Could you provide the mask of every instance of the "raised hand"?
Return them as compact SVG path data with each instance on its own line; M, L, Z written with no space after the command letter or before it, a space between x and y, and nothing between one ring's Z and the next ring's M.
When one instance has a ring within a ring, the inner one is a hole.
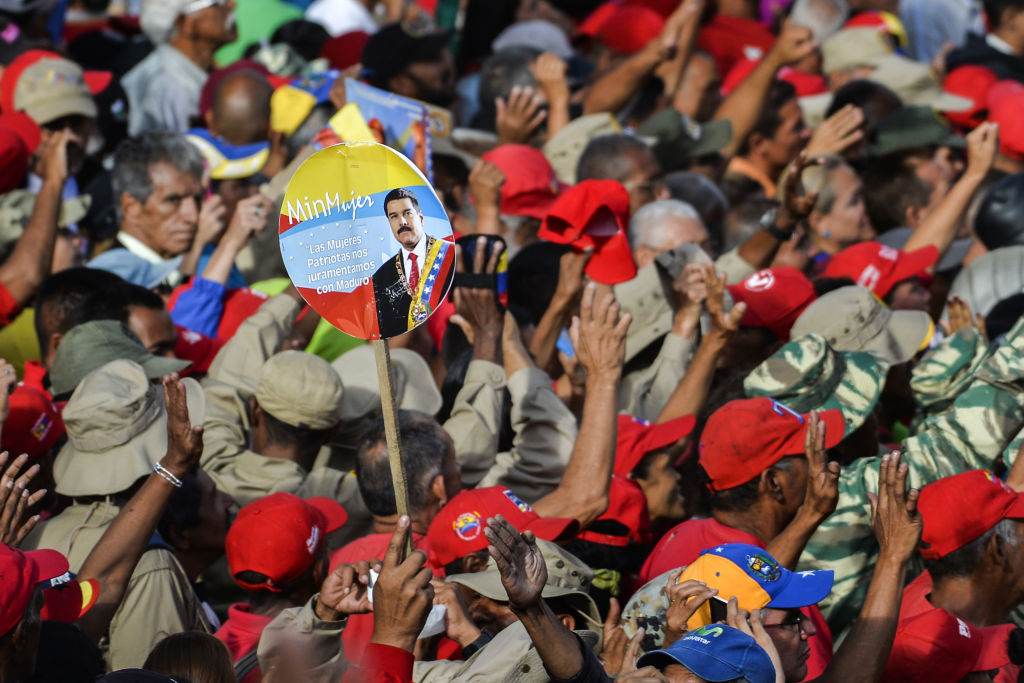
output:
M455 585L436 578L431 581L434 588L434 605L445 605L446 636L457 643L462 647L468 646L480 637L481 631L473 621L459 591Z
M980 178L984 177L991 170L999 148L999 127L997 123L986 122L981 124L966 136L967 148L967 167L964 174Z
M571 339L578 358L589 378L599 376L618 378L625 360L625 345L626 333L632 318L630 314L619 315L620 308L612 293L608 293L600 302L595 304L596 286L590 283L584 290L581 303L579 316L573 318L570 333Z
M489 161L479 160L469 173L469 192L478 211L483 207L491 207L496 210L500 207L501 195L501 188L506 179L504 174L499 167Z
M195 239L198 244L205 245L215 242L224 232L226 225L226 208L222 199L218 194L214 194L204 200L200 209L197 232Z
M559 262L559 274L554 298L571 306L575 306L579 301L585 285L585 270L594 253L593 247L587 247L582 252L569 251L561 256Z
M546 95L549 102L556 101L569 100L569 86L566 77L567 63L553 53L545 52L539 56L531 67L531 71Z
M683 637L687 632L687 622L701 606L718 593L717 589L708 588L705 583L693 580L681 582L677 581L684 570L678 568L670 576L665 590L669 601L669 605L666 615L664 648Z
M523 144L528 142L547 116L547 111L543 109L544 99L537 90L529 86L513 86L507 101L499 97L495 99L496 113L496 129L500 144Z
M185 386L176 372L162 378L167 416L168 445L166 454L160 464L179 478L199 464L203 450L203 428L201 424L192 425L190 420Z
M369 562L362 561L354 564L342 564L337 567L323 580L314 609L318 617L324 621L340 621L345 615L372 612L373 606L368 599L368 592L371 566ZM381 566L375 563L374 569L380 572Z
M500 363L497 359L500 340L504 326L504 316L498 305L494 290L489 288L469 287L453 287L452 297L456 312L450 320L461 327L469 340L476 347L478 341L487 343L489 359ZM471 273L477 274L495 275L500 256L501 244L495 243L489 255L487 248L487 238L482 236L477 239ZM456 268L459 272L466 272L461 247L457 246Z
M776 224L782 230L791 231L813 211L819 196L819 191L807 193L803 185L802 178L804 170L809 167L823 163L822 159L809 156L806 150L800 153L792 164L783 186L782 194L783 202L779 209L779 213Z
M977 329L983 338L987 338L984 316L980 312L973 318L969 304L959 296L951 296L948 302L948 320L941 323L947 336L951 336L963 329L973 327Z
M863 139L864 133L862 126L864 122L864 115L861 109L851 104L844 107L835 113L819 125L813 133L805 149L806 154L812 157L831 154L839 154Z
M22 469L28 461L28 455L22 454L9 463L9 454L4 450L0 455L0 468L6 467L0 480L0 542L16 548L32 530L38 521L38 515L24 519L26 511L41 500L46 495L46 488L30 494L27 487L31 479L39 472L40 468L38 464L33 465L22 473Z
M711 321L711 334L716 335L724 339L728 339L739 329L741 321L746 311L746 302L736 303L727 314L724 310L724 298L726 282L713 267L704 270L704 277L707 293L706 305Z
M40 176L45 181L59 184L63 184L69 176L67 147L69 143L75 142L82 146L82 142L68 128L49 134L41 144L37 152L36 174Z
M535 606L541 599L543 589L547 580L547 568L533 532L527 531L522 534L501 516L488 518L484 533L489 543L488 550L498 569L512 609L526 610Z
M825 448L826 428L818 413L813 410L809 416L805 442L805 453L808 464L807 490L802 508L813 516L819 523L835 511L839 496L838 485L841 468L838 462L828 462Z
M786 20L783 24L781 31L775 43L765 58L778 68L795 64L813 53L816 47L812 31L808 28Z
M267 217L274 206L263 194L256 194L238 202L227 231L226 235L244 243L251 237L262 231L267 224Z
M901 456L897 450L881 458L879 480L879 491L877 496L869 496L872 506L872 526L879 543L880 555L891 554L901 561L908 561L917 548L923 528L922 518L917 509L919 494L918 489L907 489L908 464L900 462Z
M625 633L621 619L621 607L616 597L611 597L609 601L609 612L603 626L603 645L601 653L603 667L608 674L613 676L620 671L629 641Z
M727 607L727 624L732 627L752 637L768 655L774 666L776 674L776 683L786 683L780 656L771 638L764 627L762 620L762 610L747 611L738 609L738 602L736 597L731 597Z
M374 630L371 642L400 648L412 652L433 603L434 591L431 582L432 574L429 568L425 567L426 555L420 550L415 550L400 563L399 559L410 533L410 518L404 515L399 518L382 563L380 574L374 588Z

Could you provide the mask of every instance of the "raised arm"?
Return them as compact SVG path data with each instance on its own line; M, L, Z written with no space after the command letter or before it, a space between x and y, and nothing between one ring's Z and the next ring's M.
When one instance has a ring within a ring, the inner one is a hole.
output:
M619 306L610 292L596 304L596 286L591 284L584 290L579 317L573 319L571 331L573 345L586 374L586 393L579 435L560 484L555 490L533 505L540 516L577 518L584 528L598 518L607 509L610 480L614 461L616 441L616 402L625 354L625 337L631 318L630 314L619 315Z
M558 377L560 369L557 354L557 341L562 331L571 320L572 315L579 303L585 280L584 271L593 253L593 249L589 247L581 253L567 252L560 257L558 281L555 292L530 341L530 352L538 366L553 377Z
M892 647L897 627L907 565L915 551L921 535L922 521L917 509L918 491L906 489L908 466L900 463L900 453L883 456L880 466L879 491L877 497L872 497L872 525L881 549L864 604L856 621L823 674L814 683L870 683L880 679Z
M930 245L937 247L941 254L945 252L953 241L960 218L966 210L974 194L978 189L991 169L999 146L998 124L984 123L967 135L968 155L967 169L961 177L952 187L937 208L914 231L903 248L904 251L911 251Z
M36 197L32 213L23 232L9 257L0 267L0 283L19 305L25 305L34 295L40 284L50 273L64 186L68 176L66 147L75 138L69 130L51 134L40 151L38 172L44 182Z
M155 472L149 475L143 485L122 509L85 560L78 574L79 579L95 578L99 584L99 593L96 604L77 623L81 630L96 643L103 636L120 605L135 568L146 549L167 506L178 489L170 477L180 479L198 465L202 451L202 426L190 424L184 383L175 374L162 378L167 412L168 445L166 454L159 463L170 476Z
M773 47L750 73L728 96L719 107L714 116L714 120L729 119L733 126L733 141L721 152L727 157L734 156L757 123L773 80L779 69L800 61L813 52L815 45L810 29L787 21Z

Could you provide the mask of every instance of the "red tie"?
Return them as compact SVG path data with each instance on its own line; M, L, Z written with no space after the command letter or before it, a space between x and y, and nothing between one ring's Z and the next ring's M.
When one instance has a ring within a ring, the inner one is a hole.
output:
M408 281L411 292L415 293L418 285L420 276L418 267L416 262L417 258L416 254L412 253L408 256L411 262L411 266Z

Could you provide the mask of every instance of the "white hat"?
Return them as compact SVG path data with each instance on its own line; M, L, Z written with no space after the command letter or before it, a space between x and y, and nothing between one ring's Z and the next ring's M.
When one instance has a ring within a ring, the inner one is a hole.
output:
M139 16L140 24L142 30L154 45L159 45L166 42L171 34L178 16L182 13L185 7L190 4L190 0L142 0Z

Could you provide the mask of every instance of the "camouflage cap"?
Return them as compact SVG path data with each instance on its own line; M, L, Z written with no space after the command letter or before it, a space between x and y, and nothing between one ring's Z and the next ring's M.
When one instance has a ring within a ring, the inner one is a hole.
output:
M595 603L588 593L593 582L594 574L592 569L575 556L553 543L537 538L537 544L541 550L548 572L547 582L542 592L542 597L549 598L572 596L580 596L580 612L585 615L590 623L581 626L601 633L603 624ZM447 577L447 581L460 584L489 599L507 603L508 597L501 580L500 573L493 558L489 558L485 568L482 572L457 574Z
M859 286L846 286L827 293L808 306L793 325L792 334L794 338L813 333L821 334L832 348L841 351L869 351L893 364L909 361L919 351L927 346L934 331L933 323L926 312L902 310L892 311L869 290Z
M21 236L32 214L37 196L29 190L19 189L0 195L0 254L8 252ZM65 228L84 219L91 203L91 198L87 194L77 197L63 199L58 220L58 227Z
M744 381L745 392L750 398L764 397L773 398L799 413L837 409L842 412L846 426L845 434L849 435L864 423L879 399L889 368L889 362L869 351L852 351L838 352L830 347L825 338L817 334L809 334L789 342L750 373Z
M49 372L52 396L59 397L74 391L86 375L114 360L125 359L138 363L143 369L149 379L157 379L173 372L179 372L191 366L191 362L152 355L122 322L108 320L97 320L75 326L62 339L57 349L54 360Z
M628 637L632 638L640 628L644 628L645 634L641 642L641 649L646 652L658 649L664 645L666 620L669 603L666 591L671 574L676 570L672 569L652 579L633 594L623 609L622 614L623 629Z
M323 358L301 351L289 350L275 354L263 364L254 396L261 408L275 418L293 427L315 430L330 429L341 421L343 386L340 377Z

